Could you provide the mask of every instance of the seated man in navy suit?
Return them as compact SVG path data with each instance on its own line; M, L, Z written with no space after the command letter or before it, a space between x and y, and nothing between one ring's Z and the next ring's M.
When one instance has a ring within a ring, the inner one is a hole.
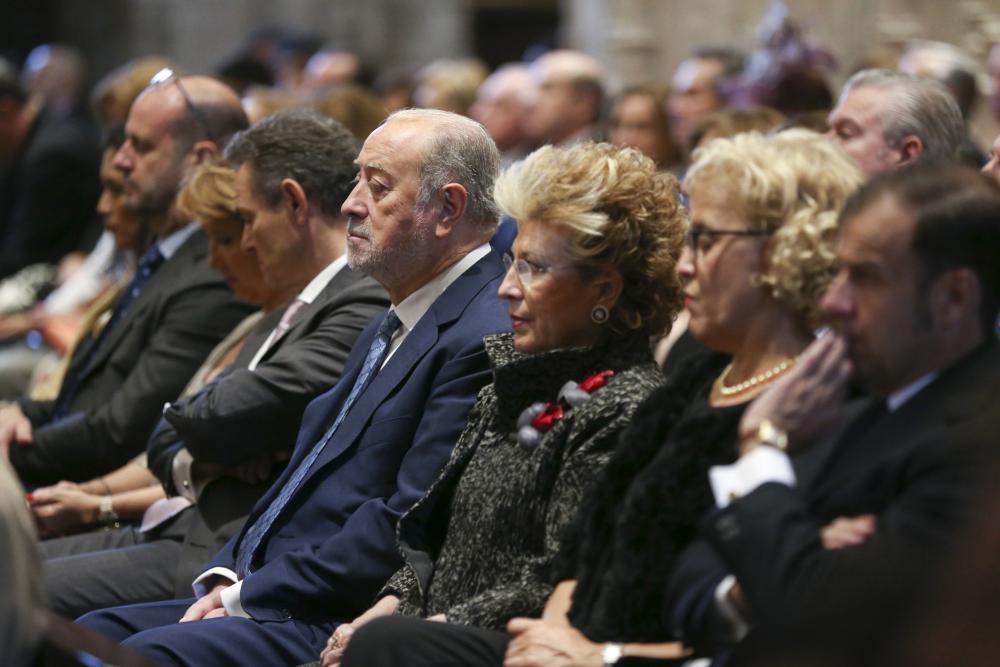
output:
M479 389L491 379L481 337L510 328L505 306L495 295L505 270L499 256L488 247L499 217L491 196L499 161L497 149L479 123L441 111L411 110L395 113L367 139L359 155L357 184L342 208L348 219L348 260L351 267L370 274L387 289L393 308L364 331L353 349L337 387L311 402L304 415L292 456L284 473L251 512L243 531L224 547L194 584L198 599L113 608L86 615L81 622L129 645L164 665L298 664L316 658L336 624L367 609L381 585L401 563L394 539L397 518L422 495L447 459Z

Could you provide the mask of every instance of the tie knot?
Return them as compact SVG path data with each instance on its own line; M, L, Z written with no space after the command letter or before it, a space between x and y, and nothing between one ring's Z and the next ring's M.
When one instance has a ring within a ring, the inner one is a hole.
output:
M299 312L306 304L302 299L296 298L293 302L288 305L280 321L280 326L287 328L293 324Z
M164 258L155 242L142 256L139 261L139 269L155 269L164 259Z

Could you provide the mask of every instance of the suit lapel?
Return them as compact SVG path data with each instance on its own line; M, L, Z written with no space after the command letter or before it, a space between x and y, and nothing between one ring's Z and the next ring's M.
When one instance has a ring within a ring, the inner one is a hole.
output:
M160 293L168 289L178 277L203 258L207 251L207 241L203 232L199 229L178 249L175 255L161 265L126 311L102 340L90 359L88 366L81 372L80 381L84 380L104 363L137 321L144 316L148 307L158 299Z
M873 469L882 461L894 459L898 453L914 446L924 434L963 421L988 408L984 405L996 391L997 376L1000 369L997 345L993 344L972 353L942 374L895 411L887 414L866 428L847 430L816 474L809 495L815 507L835 495L863 483L865 472Z
M290 327L280 336L275 339L268 348L258 363L262 363L275 353L280 347L283 342L296 340L302 336L307 324L318 310L325 308L327 304L335 298L344 290L359 279L361 275L345 266L331 279L317 297L310 303L304 306Z
M345 419L338 428L338 432L328 444L313 466L310 475L327 462L332 461L345 451L360 435L375 411L392 391L404 380L438 339L438 323L432 315L432 311L428 311L409 334L383 368L378 372L364 391L358 398Z
M353 444L367 426L374 412L409 374L425 355L438 341L440 328L457 319L476 295L503 270L502 262L495 253L490 252L458 278L432 305L388 361L357 400L347 416L338 428L338 432L327 445L312 467L306 481L326 464L340 456ZM348 386L352 386L359 373L355 370ZM336 416L327 415L326 428ZM372 336L365 336L366 344L370 345Z

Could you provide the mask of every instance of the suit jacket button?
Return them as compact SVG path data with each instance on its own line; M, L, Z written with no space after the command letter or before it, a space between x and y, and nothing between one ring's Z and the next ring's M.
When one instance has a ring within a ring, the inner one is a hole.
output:
M721 539L725 541L731 541L739 536L741 531L736 517L731 514L727 514L716 520L715 527Z

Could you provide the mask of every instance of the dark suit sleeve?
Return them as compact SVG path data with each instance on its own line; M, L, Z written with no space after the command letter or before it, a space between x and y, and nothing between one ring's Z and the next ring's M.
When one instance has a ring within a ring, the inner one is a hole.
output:
M161 416L147 444L147 465L151 473L157 477L168 494L174 495L178 493L173 480L173 459L184 446L174 428Z
M664 622L674 636L683 640L686 645L693 647L701 654L715 654L721 647L733 643L733 629L728 620L721 616L715 598L715 592L721 582L729 573L724 565L707 542L697 539L687 547L678 558L667 584Z
M280 347L254 370L236 369L206 387L196 395L172 405L164 416L196 461L229 467L242 463L263 453L289 449L293 446L301 417L307 403L317 395L333 386L340 377L346 360L358 336L371 319L387 307L385 292L375 282L363 281L353 285L335 298L318 326L306 336Z
M897 481L898 491L889 505L878 511L876 533L861 546L832 550L823 549L820 532L823 524L811 515L798 490L775 482L766 484L706 518L702 532L739 582L754 620L780 626L786 622L799 623L804 615L820 610L834 617L856 607L858 599L887 604L903 599L926 559L941 555L951 543L965 512L974 505L974 493L978 458L972 448L960 446L963 438L950 428L934 435L906 461Z
M55 401L51 400L41 401L32 400L27 398L21 398L17 402L23 413L32 424L34 426L47 423L51 419L55 409Z
M363 610L371 604L376 593L401 563L396 545L395 531L398 518L423 495L447 460L465 425L466 417L479 391L491 379L487 356L480 341L476 341L447 361L437 373L421 418L415 429L405 428L406 436L415 435L398 468L394 493L389 496L371 498L353 511L340 530L318 546L286 553L272 560L242 583L241 605L252 617L261 620L283 620L288 618L314 616L318 609L328 608L335 602L337 608ZM231 558L232 551L227 546L222 553ZM218 562L212 564L233 567L230 563Z
M228 289L221 282L187 290L174 296L136 364L113 393L96 408L72 414L68 418L34 429L34 445L12 449L11 461L23 480L29 483L46 484L65 479L76 481L91 479L123 465L141 451L162 410L164 402L177 396L200 363L219 340L246 314L247 306L234 300Z

